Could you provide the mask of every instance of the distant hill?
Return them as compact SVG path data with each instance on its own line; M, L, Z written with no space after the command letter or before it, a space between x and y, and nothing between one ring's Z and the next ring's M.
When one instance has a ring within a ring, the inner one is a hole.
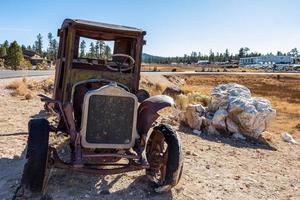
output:
M142 62L147 62L145 63L151 62L155 62L160 61L164 59L164 57L156 56L150 54L144 53L142 55Z

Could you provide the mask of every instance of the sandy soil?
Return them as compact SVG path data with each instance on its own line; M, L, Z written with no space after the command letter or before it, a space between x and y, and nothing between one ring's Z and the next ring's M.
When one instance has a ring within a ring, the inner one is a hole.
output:
M59 170L53 170L48 186L47 199L63 200L70 199L296 199L300 199L300 145L290 145L278 139L276 143L278 151L267 150L265 146L249 141L234 141L230 138L219 136L196 136L191 134L191 130L175 123L174 128L178 130L183 143L185 156L184 165L184 171L181 181L171 192L160 195L153 193L150 185L143 171L110 176L90 176ZM0 81L0 88L0 159L0 199L11 199L19 185L23 167L27 136L27 123L30 118L36 117L38 113L42 114L43 104L36 98L29 100L25 100L21 97L11 97L3 87L9 81ZM300 134L293 128L295 138L300 142ZM202 85L203 89L209 88L213 84L208 84L208 86ZM293 117L287 115L287 120Z

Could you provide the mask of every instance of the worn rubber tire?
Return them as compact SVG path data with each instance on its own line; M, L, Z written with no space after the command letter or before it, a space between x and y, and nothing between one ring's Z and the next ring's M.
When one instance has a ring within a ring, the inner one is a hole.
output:
M155 189L155 191L159 192L159 191L165 192L173 187L178 184L179 181L181 177L183 168L183 154L181 141L177 133L172 129L170 125L165 124L161 124L155 127L154 126L153 132L150 134L155 134L156 131L163 133L166 142L168 146L168 156L166 166L166 175L162 185L157 185ZM164 188L164 187L168 188L164 191L163 190L165 189L158 189L160 188Z
M24 166L23 174L21 182L22 186L27 189L34 193L38 193L42 192L44 184L45 174L47 165L48 157L48 153L49 131L49 122L45 119L31 119L28 124L29 134L27 144L27 152L26 156L27 160L26 164Z

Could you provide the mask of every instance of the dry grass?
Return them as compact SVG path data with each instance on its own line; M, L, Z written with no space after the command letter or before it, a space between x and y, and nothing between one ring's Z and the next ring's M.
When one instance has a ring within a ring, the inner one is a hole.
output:
M54 80L51 78L47 78L49 79L45 79L40 81L32 81L28 82L28 88L33 91L41 91L45 93L51 93L53 92L54 84Z
M11 93L12 96L22 96L26 98L24 99L32 99L35 95L37 92L48 93L52 93L53 89L53 85L54 83L53 79L49 78L50 79L46 79L39 81L32 80L28 80L25 78L21 79L23 80L18 80L14 81L6 86L5 88L8 89L13 90Z
M182 94L178 95L175 97L176 107L182 110L184 110L187 106L189 104L199 104L199 103L203 105L203 106L207 106L210 100L210 97L199 92L193 92L186 94Z
M300 131L300 123L296 125L295 128Z
M154 86L154 90L160 92L158 91L163 91L164 89L164 87L159 83L155 83Z
M32 93L33 92L28 89L27 80L26 78L21 79L23 80L18 80L14 81L8 85L7 84L6 89L9 89L14 91L10 94L13 96L23 96L27 99L31 99L33 97Z
M151 96L158 95L162 94L166 87L166 86L160 83L154 83L147 81L143 80L142 82L141 80L140 88L143 89L147 90L150 94Z
M5 87L7 89L15 90L20 87L20 86L25 84L27 80L26 78L21 79L23 80L18 80L14 81Z

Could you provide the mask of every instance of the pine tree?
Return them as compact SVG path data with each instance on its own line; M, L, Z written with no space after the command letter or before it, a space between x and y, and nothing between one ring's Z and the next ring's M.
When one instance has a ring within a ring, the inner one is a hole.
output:
M21 45L22 52L24 50L26 50L26 46L25 45Z
M36 51L36 47L34 43L32 46L32 49L35 53Z
M53 59L54 61L57 57L58 51L58 44L56 39L53 39L52 42L53 55Z
M49 42L47 50L47 59L49 60L53 60L54 55L53 54L53 36L51 32L49 32L47 36L48 36L48 42Z
M104 48L104 55L106 59L110 59L111 57L111 48L107 45L105 45Z
M245 55L244 48L240 48L239 51L238 57L241 58L245 57Z
M197 53L196 52L192 52L191 55L191 62L195 63L196 61L197 63ZM171 59L170 58L170 60L171 60Z
M209 60L210 62L214 62L215 60L215 56L212 50L210 50L209 56Z
M39 33L37 36L37 40L35 42L35 52L41 56L43 55L43 50L42 52L43 46L42 35Z
M85 57L85 53L86 43L83 39L80 43L80 53L79 57L84 58Z
M21 48L16 41L13 41L10 45L7 52L7 56L5 60L5 64L10 67L14 70L16 70L20 68L20 65L23 59L22 49Z
M299 52L297 48L293 48L289 53L292 57L297 57L299 54Z
M7 52L6 48L1 45L0 48L0 58L4 58L7 54Z
M91 41L90 46L89 58L96 58L96 56L95 47L93 41L92 43Z
M105 53L105 42L101 40L99 42L99 48L100 58L104 59L105 55L104 51Z
M99 59L100 57L100 41L96 41L95 48L96 58Z
M6 48L7 51L9 47L9 42L6 40L5 40L2 46L2 47Z
M0 49L0 58L4 58L7 54L6 52L6 48L5 48L1 46Z
M1 45L0 46L0 58L4 58L7 54L8 48L9 48L9 44L7 40Z
M229 57L230 57L229 50L227 49L225 50L224 59L225 61L229 61L230 60Z
M244 51L246 57L248 56L248 52L251 50L247 47L246 48L245 46Z

